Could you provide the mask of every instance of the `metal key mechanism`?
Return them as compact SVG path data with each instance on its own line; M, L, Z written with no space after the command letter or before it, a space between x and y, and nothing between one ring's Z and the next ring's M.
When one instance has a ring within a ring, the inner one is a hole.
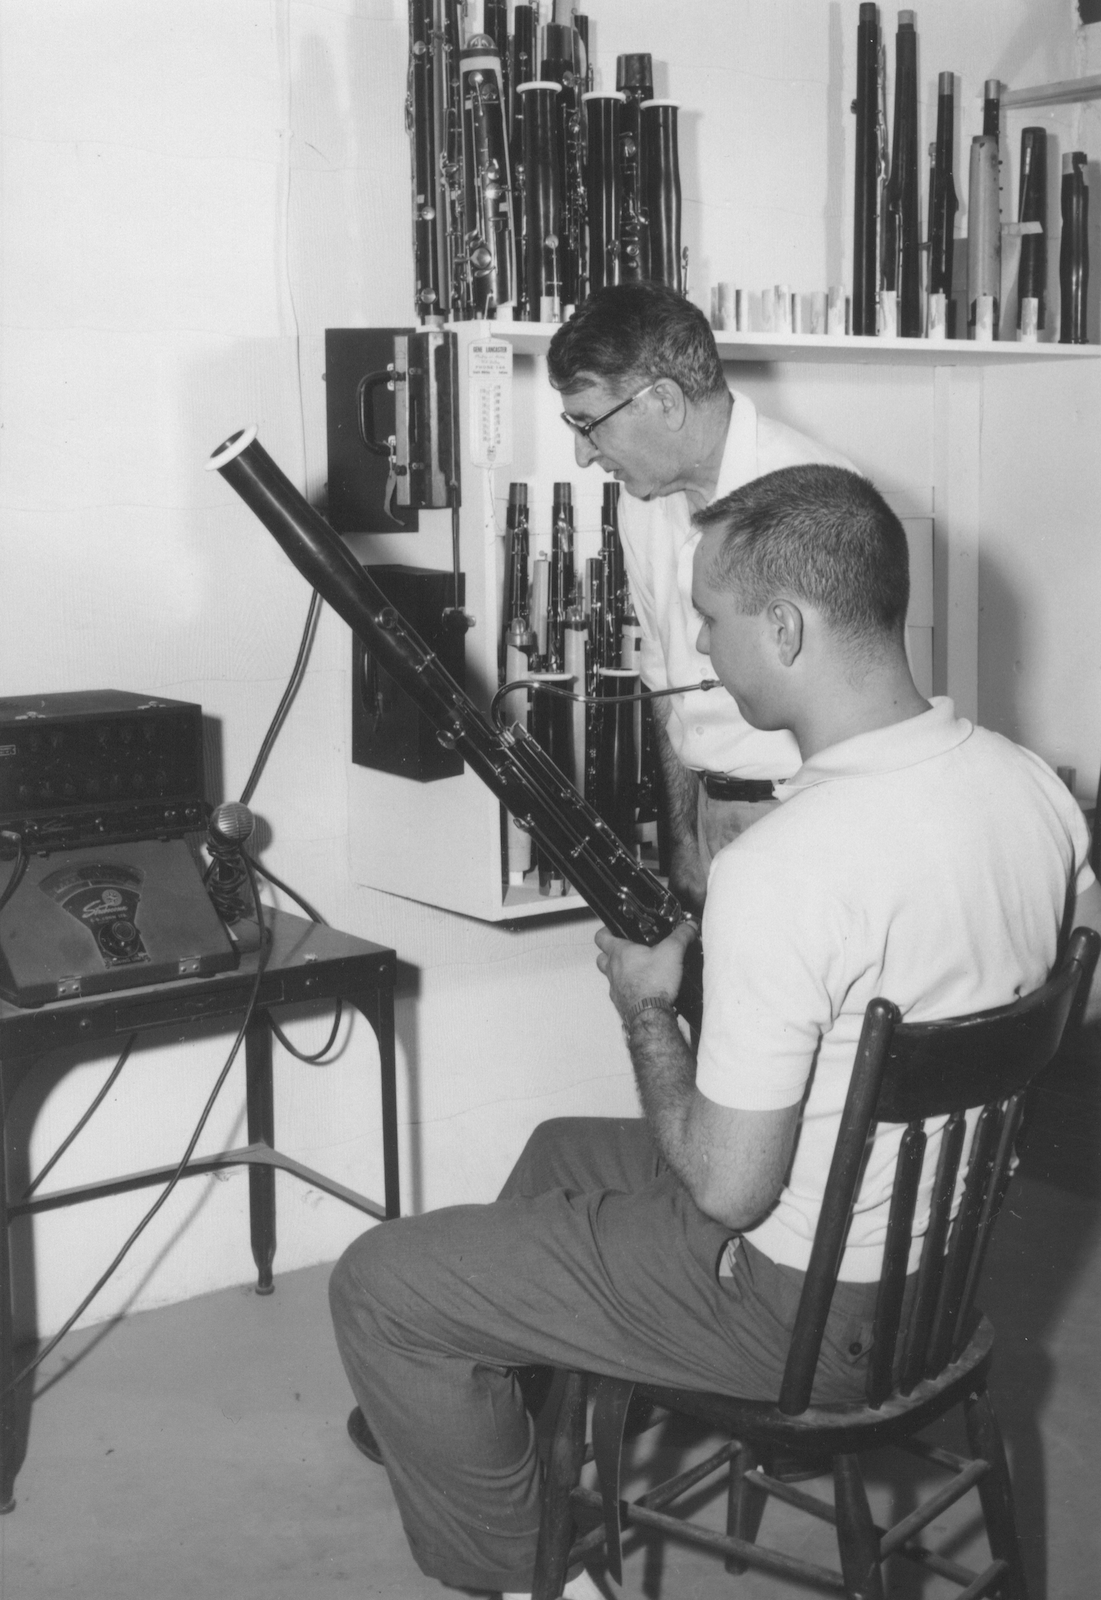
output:
M456 386L454 336L434 330L394 335L394 359L383 369L369 372L360 379L356 392L356 414L360 440L368 451L388 458L389 467L384 502L388 517L400 523L390 507L425 509L453 508L458 500ZM394 432L383 439L376 432L373 396L382 385L394 394Z
M383 511L386 516L400 525L400 519L394 516L392 508L400 477L407 474L407 469L397 461L397 441L395 435L390 435L387 441L388 449L388 471L383 500Z
M418 531L420 511L451 510L460 502L460 470L457 343L455 334L441 329L326 329L325 364L328 465L328 510L333 526L343 533Z
M383 498L383 513L399 527L404 525L401 518L394 514L393 504L408 506L410 502L408 490L409 469L407 459L399 458L399 437L407 437L407 374L391 362L385 369L366 374L359 382L356 393L356 414L360 439L364 446L374 454L387 456L388 472ZM384 441L375 436L373 395L382 384L395 396L395 432L388 435Z

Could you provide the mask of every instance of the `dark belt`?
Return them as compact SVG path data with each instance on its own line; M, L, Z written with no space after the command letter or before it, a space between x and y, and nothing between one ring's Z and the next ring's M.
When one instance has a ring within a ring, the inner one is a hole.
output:
M725 801L758 802L774 799L774 780L739 779L725 774L700 771L699 776L709 798Z

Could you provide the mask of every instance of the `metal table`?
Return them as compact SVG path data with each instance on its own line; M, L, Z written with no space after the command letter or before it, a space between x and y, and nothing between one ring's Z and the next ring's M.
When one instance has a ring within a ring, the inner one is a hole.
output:
M259 1294L271 1293L275 1247L275 1168L281 1169L381 1220L400 1214L394 1036L395 951L282 911L266 913L272 936L254 1013L245 1037L248 1145L191 1160L182 1175L191 1176L246 1163L249 1168L250 1232ZM365 1016L377 1038L380 1062L384 1202L380 1205L275 1149L270 1010L284 1004L341 999ZM0 1135L6 1134L6 1109L19 1085L51 1051L65 1047L111 1044L116 1051L134 1031L169 1029L178 1037L240 1027L255 980L258 957L251 953L233 971L61 1001L26 1010L0 1000ZM29 1399L12 1388L14 1373L10 1223L14 1218L146 1186L168 1183L176 1166L151 1169L13 1201L8 1196L5 1139L0 1136L0 1512L12 1509L14 1481L21 1459L18 1410L29 1413Z

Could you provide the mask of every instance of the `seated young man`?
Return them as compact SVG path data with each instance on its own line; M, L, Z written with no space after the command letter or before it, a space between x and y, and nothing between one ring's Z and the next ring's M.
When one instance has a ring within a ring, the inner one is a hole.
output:
M331 1294L337 1338L353 1390L386 1464L414 1555L425 1572L467 1589L529 1592L539 1517L539 1464L516 1370L530 1364L558 1365L774 1399L864 1010L875 995L894 999L909 1021L945 1017L1005 1004L1042 983L1073 920L1100 921L1083 817L1055 775L1035 756L957 716L949 700L924 701L908 673L903 636L908 593L907 544L897 519L867 480L837 467L787 468L751 482L703 511L692 589L703 650L751 725L793 731L803 760L775 811L719 852L712 867L704 915L704 1014L697 1063L673 1013L690 923L651 950L598 932L599 961L626 1029L644 1116L638 1120L558 1120L536 1130L497 1201L390 1222L352 1244L334 1271ZM849 1400L861 1396L887 1201L888 1129L871 1152L824 1342L815 1400ZM591 1593L585 1573L565 1593Z

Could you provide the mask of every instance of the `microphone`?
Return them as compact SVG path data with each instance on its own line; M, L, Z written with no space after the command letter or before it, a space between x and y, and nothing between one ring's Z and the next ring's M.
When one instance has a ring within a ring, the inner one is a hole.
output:
M239 802L224 802L214 809L209 819L206 846L212 860L206 879L208 892L222 921L230 925L250 916L252 911L247 872L240 852L254 831L255 819L249 807Z
M236 851L247 842L255 828L255 818L250 808L242 803L234 801L222 803L214 809L208 823L211 848L217 850L229 849Z

